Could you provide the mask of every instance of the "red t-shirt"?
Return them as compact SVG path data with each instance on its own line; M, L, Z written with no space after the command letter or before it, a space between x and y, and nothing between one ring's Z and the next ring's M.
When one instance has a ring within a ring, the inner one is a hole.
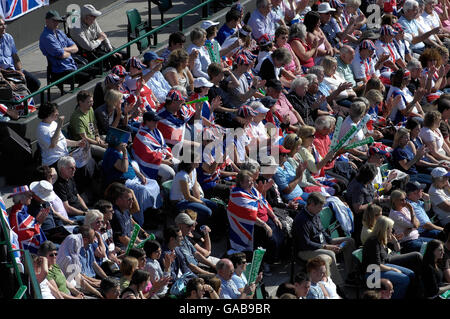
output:
M317 132L316 131L315 136L313 143L317 151L322 158L324 158L329 151L331 143L331 141L328 135L322 135ZM326 165L323 169L325 170L332 169L334 166L334 161L335 163L334 159L333 161Z

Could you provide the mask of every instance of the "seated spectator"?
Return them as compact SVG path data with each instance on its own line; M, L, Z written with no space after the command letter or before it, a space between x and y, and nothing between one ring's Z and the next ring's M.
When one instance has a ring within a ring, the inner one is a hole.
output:
M87 211L84 223L84 225L88 226L93 229L95 233L95 237L91 247L94 253L95 261L100 267L105 259L106 259L107 255L106 245L101 236L100 230L103 225L103 214L98 210L92 209Z
M380 75L379 69L380 70L384 62L388 57L386 54L378 59L374 56L376 48L374 43L371 40L367 39L360 42L355 53L351 66L353 71L354 77L358 85L364 84L372 78Z
M89 228L89 241L84 241L80 251L81 273L88 277L92 279L98 280L98 282L96 281L96 286L98 289L101 281L95 278L98 278L102 279L108 277L103 270L99 265L96 260L96 252L97 256L105 254L101 247L101 239L99 234L95 232L95 230L85 223L84 226ZM93 245L95 240L97 240L97 244ZM98 217L97 221L101 221ZM94 247L98 245L98 248ZM80 228L80 232L82 231ZM98 252L102 251L101 253Z
M408 39L411 44L411 49L414 53L421 54L425 48L425 42L431 43L426 40L440 31L440 27L436 27L424 33L420 31L420 29L416 19L419 12L419 5L417 1L413 0L406 0L403 4L403 14L400 18L398 22L402 27Z
M376 54L379 58L383 55L388 55L388 59L383 63L383 66L380 71L382 78L389 79L392 72L396 71L400 68L406 68L406 61L402 59L399 55L396 55L395 44L394 46L393 40L396 33L392 26L388 25L383 25L380 30L380 39L375 42L376 50Z
M392 295L394 292L394 287L392 283L389 279L383 278L380 281L380 287L378 290L380 297L379 299L391 299Z
M244 273L247 267L246 256L244 252L235 253L230 256L230 260L233 264L234 269L234 273L232 277L232 280L235 284L239 292L243 293L245 287L248 283L247 279ZM255 281L255 285L262 281L263 275L261 271Z
M180 229L176 226L172 225L164 229L163 235L164 237L164 241L162 247L162 252L161 256L159 260L160 264L164 266L164 271L166 271L166 263L165 261L167 258L170 263L169 271L172 282L174 282L183 274L190 273L191 271L187 264L187 262L179 247L180 247L182 242L184 238Z
M139 168L146 177L156 180L159 177L163 183L174 178L175 174L174 165L180 162L172 156L171 150L167 145L161 132L158 130L157 125L161 118L155 112L150 111L145 113L144 112L142 124L133 141L133 146L132 150L133 156L139 165Z
M431 201L433 210L436 215L441 226L445 226L446 224L450 223L450 192L448 182L450 174L446 169L442 168L435 168L431 173L432 180L432 184L428 192L430 196Z
M314 66L314 58L317 54L318 48L320 44L317 40L310 45L306 40L307 32L306 25L298 23L291 26L289 36L289 44L299 61L304 70L313 66Z
M356 88L356 83L354 74L351 65L353 60L355 56L355 51L352 47L348 45L344 45L340 50L340 54L337 58L337 72L346 82L350 82L353 88L358 91L364 88L362 87Z
M101 105L94 112L99 133L101 137L106 136L110 127L117 128L126 128L126 123L123 123L127 120L122 115L122 110L121 106L122 104L123 94L116 90L108 90L105 96L105 104Z
M28 213L28 207L31 203L33 197L33 193L29 189L27 185L15 188L13 194L9 196L12 197L14 205L13 205L9 214L9 221L11 228L17 233L20 249L26 249L32 253L37 253L40 245L47 240L44 231L41 227L50 211L48 208L42 210L34 217Z
M449 290L450 290L450 283L447 282L442 269L438 265L442 260L444 256L444 247L442 242L435 239L427 243L426 249L423 258L423 274L424 296L428 299L439 299L439 296ZM448 270L448 264L447 267Z
M300 258L306 260L318 256L322 257L326 262L330 270L331 276L338 287L342 286L347 275L352 269L352 252L355 248L355 243L353 239L340 237L333 239L323 230L319 215L322 210L323 206L326 202L325 197L319 193L313 191L309 196L306 202L306 206L300 210L294 220L292 228L292 233L294 240L294 248ZM338 253L343 253L345 270L343 279L337 268L336 257ZM321 280L323 276L322 274L317 281Z
M366 278L375 270L376 269L367 267L372 264L379 265L381 272L381 278L385 278L390 280L394 286L394 292L392 296L393 299L403 299L406 295L411 296L415 293L416 279L415 272L420 273L422 262L422 256L417 252L399 255L388 255L387 243L393 243L395 251L400 251L400 246L396 237L391 233L394 226L394 221L387 217L381 215L377 220L371 235L366 241L363 247L362 258L362 265ZM368 272L370 268L372 272Z
M100 289L103 299L119 299L120 291L120 286L118 280L114 278L110 277L101 280Z
M418 219L420 224L418 228L419 234L421 237L432 238L436 239L439 238L439 234L443 231L443 227L438 226L432 223L428 217L427 213L431 208L431 203L430 196L426 193L422 192L426 185L415 182L409 182L406 186L405 190L407 197L407 202L411 204L417 219Z
M179 31L170 34L168 42L168 47L162 52L161 56L164 60L163 64L164 68L167 64L171 53L172 52L178 49L184 49L184 45L186 41L185 35L181 32Z
M389 216L394 222L394 230L397 235L403 234L403 237L398 239L401 245L401 252L406 253L415 251L419 252L423 243L429 242L432 238L420 237L418 230L420 223L416 216L413 208L406 200L406 192L397 189L392 192L390 197L391 201L391 210Z
M59 225L59 220L65 225L77 225L77 222L70 219L64 206L62 201L55 192L55 198L51 201L49 201L50 207L52 208L52 212L55 218L55 222ZM38 176L38 180L44 180L54 185L58 177L57 170L53 167L41 166L37 168Z
M204 293L208 293L210 297L209 299L220 299L218 295L215 291L209 284L205 284L204 278L200 278L196 277L198 278L193 278L188 281L186 285L186 298L184 298L188 300L193 299L208 299L204 297Z
M75 272L76 276L80 282L83 293L88 293L102 299L101 293L97 290L100 286L100 280L94 278L89 276L82 271L83 267L83 262L86 262L85 258L82 262L81 249L84 247L88 247L94 238L94 231L87 226L80 226L78 233L67 236L58 249L58 253L56 262L60 267L66 278Z
M82 6L80 13L80 26L69 29L70 35L74 42L81 48L81 52L85 53L89 62L99 58L113 50L113 48L106 34L101 29L96 19L103 14L99 11L91 4L86 4ZM120 52L115 53L104 61L106 69L110 69L114 66L121 63L122 58L123 58Z
M84 299L84 294L81 292L67 280L59 265L56 264L56 260L58 252L58 249L54 243L50 241L44 241L40 246L38 251L38 255L46 258L48 265L48 270L47 279L50 283L57 287L61 296L65 299Z
M72 114L70 119L69 130L71 138L77 141L84 139L89 143L94 157L102 158L108 144L100 137L98 130L93 108L92 109L93 101L92 94L88 91L82 90L77 95L77 100L78 106Z
M121 65L117 65L112 68L111 73L106 76L102 82L98 82L94 88L93 97L94 102L93 105L94 110L100 106L105 103L104 97L108 90L114 89L124 94L129 93L127 89L123 86L125 78L128 74L125 68Z
M217 273L218 278L221 280L221 290L220 299L250 299L254 293L255 289L255 283L246 284L241 294L237 288L237 287L232 278L234 272L234 268L233 264L230 260L225 258L220 260L216 265Z
M64 32L58 29L59 23L63 21L63 19L56 10L51 10L46 13L45 20L45 26L39 40L39 46L42 53L47 59L53 82L69 74L78 69L77 65L72 55L78 52L78 47ZM89 81L92 76L86 72L80 72L75 75L75 81L81 85ZM61 92L63 92L62 85L61 83L60 88Z
M171 87L177 86L181 86L186 89L188 95L190 95L194 89L193 84L194 78L191 72L188 67L189 59L190 59L188 53L183 49L178 49L171 52L169 57L167 65L163 70L162 73L167 81Z
M163 260L164 273L158 260L161 258L162 252L161 246L158 241L152 240L148 240L144 245L144 249L147 257L146 262L144 270L150 273L150 281L152 284L152 286L156 286L160 281L168 282L170 279L170 270L171 264L173 260L170 255L166 254ZM163 297L168 291L168 287L166 282L158 291L155 292L158 297Z
M340 85L341 85L347 82L336 72L337 68L337 60L333 57L329 56L325 56L322 60L321 65L323 66L325 75L324 80L324 84L328 87L329 91L334 91L338 89ZM336 96L336 102L340 105L345 107L349 107L352 101L356 96L356 94L352 88L348 88L350 89L342 90L340 94Z
M104 155L102 165L103 175L105 179L105 184L108 185L114 182L119 182L124 183L126 187L133 190L140 207L139 212L134 214L133 217L138 224L142 226L144 223L144 212L149 208L157 209L161 207L162 203L162 199L160 193L160 189L158 184L155 180L148 178L148 179L138 170L133 167L133 163L136 164L134 161L130 162L126 144L122 143L115 145L111 141Z
M262 62L259 74L262 80L266 80L267 81L275 79L280 81L284 87L290 87L290 82L295 79L295 75L291 72L285 69L285 65L290 64L292 60L292 56L289 50L284 47L282 47L275 50Z
M138 259L134 257L130 256L125 256L122 261L120 265L120 274L121 272L120 281L120 291L122 291L128 287L130 283L133 273L139 268L138 265Z
M122 184L118 183L114 183L109 186L105 192L109 201L113 204L114 212L111 224L114 236L114 244L125 250L130 240L133 228L136 223L132 218L130 213L131 209L135 210L134 206L136 201L133 191ZM140 239L136 237L136 243L140 243Z
M362 219L362 225L363 225L361 233L361 242L363 246L365 242L368 238L369 238L372 233L374 227L377 219L381 216L382 216L382 208L379 206L375 204L369 204L365 210L364 211Z
M214 273L207 271L200 267L200 263L210 269L215 269L217 259L211 256L207 258L199 252L197 250L191 242L187 236L195 228L196 222L190 218L188 214L182 212L177 215L175 219L175 223L180 229L182 233L183 239L179 248L185 259L189 268L193 273L199 275L199 274L210 275Z
M73 141L65 138L61 131L64 124L64 116L60 116L56 103L44 103L39 107L38 116L41 121L38 126L37 131L37 138L41 153L42 161L42 165L53 166L55 167L59 158L69 155L68 147L83 147L87 144L83 138L78 141Z
M327 269L325 260L319 256L309 259L306 266L307 273L311 281L311 285L307 295L305 299L326 299L325 293L326 289L321 282L322 278L327 275Z
M443 161L450 162L450 147L446 142L439 128L441 124L442 114L438 111L434 110L426 113L423 123L423 126L420 131L419 136L422 140L425 146L428 148L430 155L441 163Z
M198 213L199 224L203 225L204 224L211 225L211 221L216 218L213 214L214 211L218 215L217 204L203 196L203 192L197 180L197 172L196 168L200 165L197 163L189 163L181 162L178 166L178 172L174 177L170 193L170 199L173 205L179 210L191 209Z
M230 9L225 16L225 22L219 30L216 39L220 45L223 45L224 41L230 36L234 34L237 30L237 28L241 20L241 15L240 11L236 10Z
M305 15L303 23L306 27L307 32L306 37L306 42L313 47L317 47L317 52L314 57L314 64L316 65L320 64L321 61L324 56L329 55L334 56L338 52L338 48L333 48L327 39L320 27L320 14L315 11L308 11Z
M41 84L37 77L31 73L23 69L23 65L18 54L14 39L10 34L6 32L7 25L4 17L0 15L0 41L2 44L2 49L0 53L0 69L5 70L13 70L21 72L24 76L26 81L26 85L29 90L33 93L37 91L40 88Z
M58 169L58 178L54 184L54 191L61 200L70 219L82 224L88 208L85 202L78 192L76 182L75 184L74 176L76 169L76 164L74 159L69 156L64 156L59 159L57 167Z
M255 40L260 39L263 34L267 34L273 38L275 34L276 26L276 18L274 12L271 11L272 5L270 0L256 0L256 9L252 12L249 20L247 24L252 28L252 35Z
M235 107L239 107L255 99L257 93L260 88L264 87L266 82L256 77L254 78L250 85L247 79L246 73L249 72L252 66L252 63L248 57L243 54L237 56L233 69L233 75L228 76L226 80L228 82L232 82L227 85L227 90L229 94L231 101L230 101Z
M207 40L205 29L197 28L192 30L190 34L192 44L187 48L187 53L190 54L194 52L196 57L195 59L193 68L191 69L193 77L197 78L201 77L205 78L209 80L209 77L207 73L207 69L211 61L208 51L205 45L205 41Z
M444 255L439 265L439 266L442 270L444 273L445 282L450 283L450 266L449 262L450 256L450 223L444 227L444 230L441 237L444 244Z
M294 278L294 282L295 294L298 299L306 299L309 292L311 286L311 282L309 277L306 273L302 272L298 272Z
M247 24L238 29L234 34L228 37L222 45L223 50L232 50L228 53L232 56L232 59L225 60L229 63L236 60L237 56L244 54L251 60L256 57L251 52L255 50L255 42L252 38L252 31L251 27ZM252 69L254 66L252 64Z
M48 270L48 262L46 257L35 255L37 254L32 254L31 256L33 264L33 268L40 290L42 299L63 299L63 298L55 284L49 282L47 278Z
M138 269L133 272L133 274L130 283L128 287L121 291L120 299L145 299L143 292L148 285L150 281L150 274L144 270Z
M431 184L431 179L430 175L418 173L416 166L416 163L423 158L427 150L425 145L423 145L418 149L414 152L411 152L405 147L412 144L410 140L409 130L405 128L399 128L395 134L394 139L392 156L395 168L410 175L410 181L417 181L421 183Z
M164 103L166 97L171 88L171 86L164 77L158 68L158 64L162 66L163 58L159 56L153 51L148 51L143 55L143 59L142 63L148 67L143 70L144 77L150 70L155 70L154 74L147 80L147 85L152 91L156 97L159 103Z
M218 27L219 22L215 22L210 20L206 20L201 23L201 28L206 31L206 36L207 38L205 43L209 55L212 62L219 63L222 61L222 57L229 58L232 56L234 50L242 45L241 41L236 41L231 45L226 48L222 48L218 41L215 39L218 33ZM211 44L211 50L207 48Z
M275 109L275 113L279 119L288 124L291 125L290 129L295 131L295 127L299 124L304 123L304 119L302 119L301 115L296 111L286 96L282 91L283 87L280 81L275 79L273 79L266 82L267 91L267 95L277 100L277 102L274 107Z

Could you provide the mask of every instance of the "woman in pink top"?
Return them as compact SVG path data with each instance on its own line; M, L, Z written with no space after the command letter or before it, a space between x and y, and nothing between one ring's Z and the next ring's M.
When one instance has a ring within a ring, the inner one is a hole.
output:
M278 49L283 47L288 49L291 54L292 58L291 62L290 63L285 65L284 69L291 72L295 75L299 75L303 73L301 68L301 64L297 56L290 46L287 42L289 34L289 28L285 26L280 26L275 32L275 45Z
M291 26L290 30L289 39L289 43L292 50L295 54L302 66L306 68L309 68L315 65L314 61L314 57L316 57L320 43L316 40L311 47L308 43L307 45L306 39L307 31L305 25L298 23Z
M419 252L424 242L427 242L433 239L419 236L418 228L421 224L417 218L413 208L410 203L406 202L406 194L404 191L397 189L392 192L390 197L391 203L391 210L389 216L394 222L394 230L396 235L400 235L401 253L403 254L415 251Z

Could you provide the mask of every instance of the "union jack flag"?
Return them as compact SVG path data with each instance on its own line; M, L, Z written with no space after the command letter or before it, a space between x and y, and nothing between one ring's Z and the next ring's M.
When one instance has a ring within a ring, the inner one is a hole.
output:
M49 5L49 0L1 0L1 7L2 13L6 21L11 21L29 12L39 8L43 6Z
M9 221L8 216L6 209L6 206L1 196L0 197L0 202L1 218L3 219L4 223L9 231L9 239L11 243L12 249L15 250L19 249L19 245L18 236L14 231L12 231ZM15 251L14 254L16 261L20 263L20 251Z
M162 160L172 158L171 149L166 144L161 132L157 129L151 130L141 125L133 141L133 146L132 150L133 156L139 165L141 171L149 178L156 179L160 165Z
M182 141L184 136L185 128L186 123L190 120L195 113L195 109L190 105L183 104L180 109L175 115L170 112L164 107L163 107L158 111L158 115L163 119L158 122L157 127L161 132L166 142L170 144L174 145Z
M228 204L227 211L230 227L229 232L230 244L232 251L253 251L253 233L258 211L260 205L271 211L273 210L268 202L267 202L259 191L254 188L253 187L250 193L239 187L236 187L231 190L230 198Z
M13 206L9 219L11 226L12 230L17 233L20 246L21 249L26 249L30 251L30 253L37 253L39 248L40 244L46 241L46 235L41 231L39 223L37 223L35 218L27 213L27 206L19 204Z

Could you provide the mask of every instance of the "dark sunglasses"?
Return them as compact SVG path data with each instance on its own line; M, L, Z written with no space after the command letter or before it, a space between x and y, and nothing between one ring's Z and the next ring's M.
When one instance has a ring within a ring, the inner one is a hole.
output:
M56 252L54 253L49 254L49 257L55 257L59 254Z

